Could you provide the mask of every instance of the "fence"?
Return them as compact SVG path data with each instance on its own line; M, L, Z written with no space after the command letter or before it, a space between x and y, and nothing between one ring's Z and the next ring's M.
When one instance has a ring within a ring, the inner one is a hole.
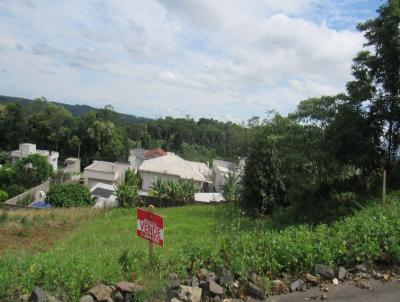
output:
M43 183L12 198L3 203L4 208L18 208L25 207L25 205L20 203L25 200L30 198L32 195L31 199L32 199L29 203L34 201L38 201L44 199L39 195L40 191L43 191L47 193L49 189L50 180L47 181Z

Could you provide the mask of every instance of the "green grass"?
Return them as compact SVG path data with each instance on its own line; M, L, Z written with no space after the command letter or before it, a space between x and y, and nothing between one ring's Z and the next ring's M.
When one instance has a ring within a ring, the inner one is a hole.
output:
M270 222L233 216L229 206L195 206L160 209L156 211L165 217L165 248L155 248L155 255L151 260L148 256L148 243L135 235L136 222L134 209L115 209L88 219L63 240L59 242L46 252L33 254L21 252L17 254L4 254L0 259L0 301L13 301L21 293L30 291L37 283L47 290L69 301L77 301L80 294L99 281L111 283L134 278L145 285L148 295L163 299L168 273L177 272L183 277L198 268L204 266L212 268L219 264L225 263L238 275L244 276L250 271L255 271L264 276L266 280L283 271L296 274L302 271L311 270L316 263L352 265L364 261L390 260L396 263L400 261L400 214L399 195L393 194L383 209L378 203L372 204L350 217L341 220L329 226L323 225L312 227L307 225L295 226L279 229L272 229Z

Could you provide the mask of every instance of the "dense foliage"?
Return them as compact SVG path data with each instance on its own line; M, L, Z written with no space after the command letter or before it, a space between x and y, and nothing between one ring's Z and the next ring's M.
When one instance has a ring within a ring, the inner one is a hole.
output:
M46 201L50 203L54 207L68 207L89 206L93 204L92 197L91 199L91 194L88 188L80 184L67 183L65 184L57 184L51 185L46 197Z
M124 181L121 183L116 185L116 189L115 193L117 197L119 204L120 207L131 207L137 205L136 201L137 203L138 196L137 196L139 188L139 180L140 182L138 175L133 172L133 171L129 169L129 170L125 172L125 174Z
M196 190L194 182L191 180L174 181L170 179L154 178L151 190L149 194L157 199L159 206L173 206L180 205L184 203L188 204L192 201L194 201L194 197Z

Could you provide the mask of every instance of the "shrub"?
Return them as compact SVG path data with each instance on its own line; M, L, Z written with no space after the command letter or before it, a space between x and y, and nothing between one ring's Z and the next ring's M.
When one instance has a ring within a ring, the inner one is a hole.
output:
M82 185L78 184L69 183L67 184L57 184L51 185L46 197L46 201L50 203L52 206L61 207L68 207L89 206L93 204L93 203L89 189Z
M6 192L2 190L0 190L0 203L1 203L5 202L8 198L8 196L7 192Z
M23 186L16 184L14 184L7 187L6 190L8 194L9 198L12 198L26 191L26 187L25 189Z

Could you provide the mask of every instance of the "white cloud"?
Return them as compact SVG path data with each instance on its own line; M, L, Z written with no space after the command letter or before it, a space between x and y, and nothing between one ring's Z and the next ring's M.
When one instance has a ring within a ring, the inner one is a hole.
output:
M31 97L43 95L53 99L97 105L112 103L117 110L150 116L162 116L171 114L213 117L224 119L246 119L253 115L262 115L268 109L275 108L285 113L293 110L298 102L307 97L341 92L350 75L351 60L361 47L363 40L361 34L348 30L338 30L328 27L323 17L317 22L309 18L315 7L323 5L320 0L230 1L226 0L206 1L163 0L157 1L76 1L72 4L68 2L37 0L0 2L0 64L4 70L0 75L0 93Z

